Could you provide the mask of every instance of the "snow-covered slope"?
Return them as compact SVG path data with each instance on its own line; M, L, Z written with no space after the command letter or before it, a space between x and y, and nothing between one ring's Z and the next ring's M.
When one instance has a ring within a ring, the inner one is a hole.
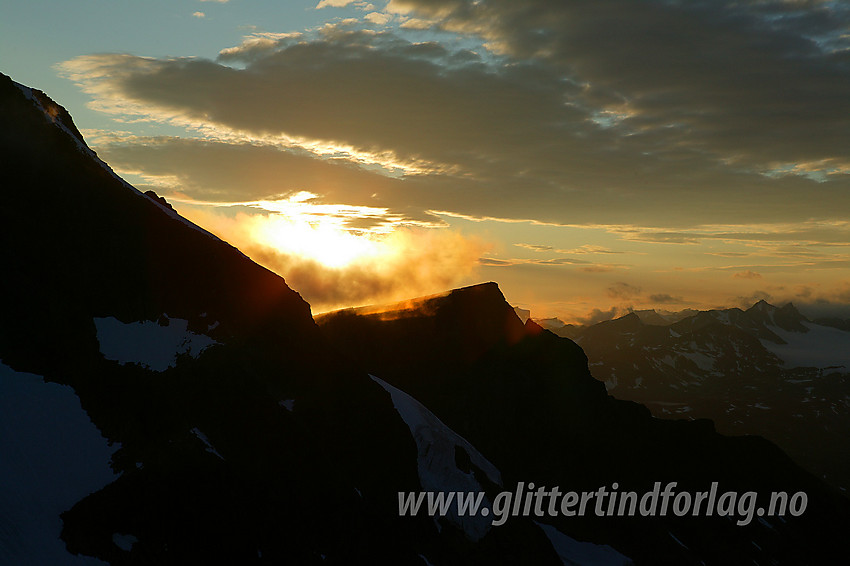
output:
M801 323L807 330L806 332L791 331L776 327L771 328L785 343L779 344L766 340L760 340L763 346L783 361L786 368L806 367L823 368L832 368L842 372L850 372L850 332L805 321Z
M46 382L37 375L16 372L0 361L0 483L0 565L61 565L104 564L98 560L69 554L59 537L63 526L60 516L82 498L110 483L114 477L109 465L111 456L117 447L109 445L81 407L78 397L70 387Z
M460 469L456 461L456 449L462 449L468 455L473 465L485 473L488 479L495 484L501 485L501 475L498 469L482 455L476 448L446 425L421 403L403 391L374 376L369 376L391 395L393 403L400 416L408 426L417 445L418 457L418 472L423 491L438 492L454 492L477 493L484 489L471 470L467 472ZM446 517L449 521L462 529L469 539L475 541L480 540L490 528L493 518L479 515L474 517L457 515L457 504L453 502L451 510ZM483 507L492 508L489 500L485 498Z

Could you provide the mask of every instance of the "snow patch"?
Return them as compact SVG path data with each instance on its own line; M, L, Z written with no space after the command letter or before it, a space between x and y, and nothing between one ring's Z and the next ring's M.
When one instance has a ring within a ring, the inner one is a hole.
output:
M206 435L200 431L197 427L190 430L199 440L205 444L206 451L215 455L222 460L224 460L224 458L215 448L211 443Z
M501 485L501 475L498 469L482 455L470 443L447 426L422 404L411 396L374 376L369 377L390 393L394 406L403 420L408 426L417 446L418 456L417 460L420 483L423 491L444 492L480 492L484 491L472 472L467 473L458 468L455 459L456 447L462 448L476 467L483 471L491 482ZM491 527L492 519L481 515L459 517L457 513L457 505L453 504L445 519L460 527L471 540L479 541ZM484 498L481 507L492 508L489 499Z
M673 540L677 543L684 548L688 549L688 547L680 540L669 531L668 532L668 533Z
M824 326L804 321L802 325L807 328L807 332L795 332L784 330L778 327L772 327L771 331L780 337L787 344L778 344L765 340L760 340L763 346L782 360L787 368L804 367L826 368L831 367L842 367L846 370L850 369L850 332L831 327Z
M59 516L89 494L102 488L115 478L108 464L115 447L111 447L81 407L79 399L71 387L43 381L40 376L14 371L0 361L0 494L0 564L48 564L55 566L97 565L105 563L93 558L69 554L60 536L63 524Z
M161 372L176 366L178 355L187 354L196 359L206 348L219 343L208 336L188 331L188 321L181 319L171 319L166 316L168 323L165 327L153 321L141 321L130 323L124 323L113 317L94 318L101 352L107 360L117 361L122 365L129 363L135 363L154 371Z
M714 370L714 359L708 355L698 352L693 352L687 353L683 352L679 352L679 355L692 361L698 368L704 371L709 372Z
M118 533L114 533L112 537L113 543L117 546L122 550L126 552L130 552L134 544L138 542L138 538L132 535Z
M721 323L725 325L731 325L731 322L729 313L724 311L710 311L710 315Z
M582 565L609 566L619 566L633 564L632 560L621 554L610 546L578 541L561 532L555 527L535 521L538 526L543 530L562 562L565 566Z

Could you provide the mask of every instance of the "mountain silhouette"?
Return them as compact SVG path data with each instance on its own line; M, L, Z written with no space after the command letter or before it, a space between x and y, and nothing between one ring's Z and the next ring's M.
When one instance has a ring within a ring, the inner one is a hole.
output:
M1 76L0 81L0 142L4 180L0 196L0 375L4 400L0 462L0 563L72 563L81 555L115 564L548 564L632 561L645 564L836 563L849 522L848 500L796 465L772 443L757 437L724 437L715 432L711 421L657 420L641 404L614 399L591 374L582 347L518 318L495 283L488 283L386 307L352 309L312 318L309 305L279 277L215 236L187 221L156 195L144 195L118 177L87 145L65 110L46 95ZM656 481L679 481L681 489L704 490L715 480L726 490L807 492L809 505L804 515L737 525L728 517L574 517L512 518L500 527L457 515L400 517L398 492L482 490L491 498L523 481L581 491L616 482L624 489L648 491ZM44 488L59 483L61 495Z

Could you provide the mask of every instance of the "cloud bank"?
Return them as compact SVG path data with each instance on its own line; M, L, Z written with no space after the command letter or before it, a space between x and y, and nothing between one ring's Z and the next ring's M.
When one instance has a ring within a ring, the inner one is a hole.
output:
M850 207L850 93L847 7L837 3L741 2L554 2L462 1L421 2L391 1L389 11L403 18L418 18L466 40L467 48L415 38L416 31L381 25L387 18L374 16L371 22L330 24L310 34L262 34L248 37L243 44L223 50L217 61L193 58L157 59L110 54L79 57L61 65L62 71L94 97L94 106L108 112L193 127L209 136L239 138L250 143L273 140L284 150L307 150L315 159L340 158L397 180L385 201L393 208L449 211L464 215L561 223L634 224L660 227L833 218ZM366 204L366 187L354 183L349 204ZM304 189L324 195L316 185Z

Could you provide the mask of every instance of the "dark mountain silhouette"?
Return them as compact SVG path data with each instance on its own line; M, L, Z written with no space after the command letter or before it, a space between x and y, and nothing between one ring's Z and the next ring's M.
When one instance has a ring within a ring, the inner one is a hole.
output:
M715 432L711 421L657 420L642 406L612 398L588 370L586 356L574 342L559 338L529 320L523 328L495 284L490 283L384 308L349 309L319 316L317 321L329 340L364 367L415 396L441 416L445 423L468 439L498 466L508 484L531 479L539 485L568 485L589 490L602 484L645 485L654 478L676 478L691 486L716 480L745 489L798 485L824 493L771 444L758 437L724 437ZM606 541L640 563L700 563L726 559L736 563L751 560L810 560L815 539L790 541L798 535L778 532L760 523L749 528L733 527L725 519L620 521L585 519L556 520L553 524L598 542ZM644 328L666 333L666 328L645 326L636 314L592 327L598 334L633 334ZM847 502L834 502L840 516Z
M69 553L94 556L113 564L312 563L422 564L421 556L445 555L440 564L491 562L500 555L517 562L557 563L554 547L536 527L530 535L512 528L494 530L482 544L474 544L455 527L441 529L429 517L398 518L397 491L420 491L416 443L387 391L332 350L311 318L309 305L281 279L231 246L178 216L155 196L143 195L117 177L83 142L67 113L42 93L18 85L0 76L3 188L0 194L0 313L0 358L5 380L30 379L24 372L45 378L38 395L56 395L60 384L71 387L87 416L109 443L114 481L63 509L61 536ZM27 528L13 504L0 502L0 542L0 562L30 561L43 539L26 546L14 532ZM78 467L104 468L108 463L82 462ZM32 463L23 457L13 465L25 468ZM30 485L10 487L35 494Z
M0 563L73 563L74 555L93 556L112 564L542 564L633 561L647 564L838 563L850 514L847 502L761 437L720 437L709 422L654 420L644 406L611 398L589 372L582 348L529 322L522 324L493 283L385 308L342 311L312 320L309 305L279 277L212 235L186 221L156 195L143 195L116 176L87 146L67 113L47 96L1 76L0 81L0 151L4 181L0 196L0 391L4 393L0 443ZM726 490L807 492L806 514L737 526L730 517L642 518L513 518L498 528L473 518L398 517L398 491L481 489L491 498L520 481L591 491L617 480L623 489L650 490L654 481L679 481L680 489L705 490L715 480ZM59 536L65 548L61 559L39 553ZM62 484L61 504L43 488L50 483Z

